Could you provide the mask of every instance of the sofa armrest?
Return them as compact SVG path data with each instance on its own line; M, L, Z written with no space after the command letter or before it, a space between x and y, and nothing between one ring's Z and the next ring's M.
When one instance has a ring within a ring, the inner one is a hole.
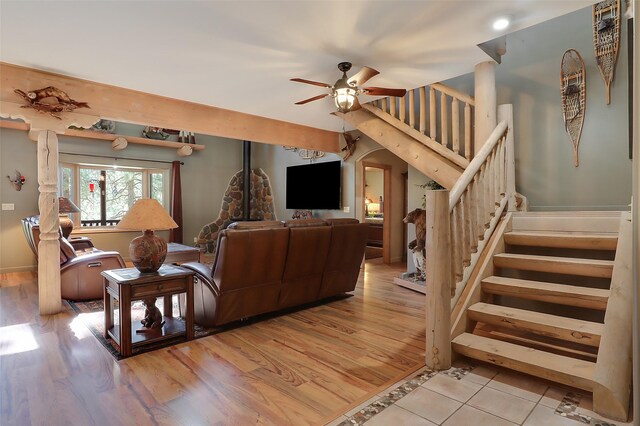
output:
M84 251L89 248L93 248L94 246L90 237L73 237L68 239L69 243L74 247L74 250L79 251Z
M61 270L69 268L75 265L84 264L91 268L95 267L101 270L108 269L113 269L115 267L125 268L126 264L119 253L115 251L96 251L98 252L88 253L71 259L63 265L61 266ZM108 261L110 267L103 267L104 263Z
M220 293L217 286L212 278L212 272L210 267L202 263L198 262L188 262L180 265L181 267L186 268L195 272L197 278L211 288L212 292L216 295Z

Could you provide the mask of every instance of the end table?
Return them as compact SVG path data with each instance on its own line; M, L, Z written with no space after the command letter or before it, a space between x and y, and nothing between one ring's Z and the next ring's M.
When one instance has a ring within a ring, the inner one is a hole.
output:
M194 316L193 281L194 272L178 266L164 264L156 273L142 273L134 268L107 270L102 272L104 287L105 339L111 337L120 347L120 352L123 357L131 356L133 347L174 338L183 334L186 340L194 339ZM131 322L131 301L164 296L163 318L165 323L161 328L149 330L144 333L136 333L136 329L142 328L140 321ZM172 295L186 292L186 310L184 314L185 321L173 317L172 308ZM114 300L119 300L119 324L114 326Z

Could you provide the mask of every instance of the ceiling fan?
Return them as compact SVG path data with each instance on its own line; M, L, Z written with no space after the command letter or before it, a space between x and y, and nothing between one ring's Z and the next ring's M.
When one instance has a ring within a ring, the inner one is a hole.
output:
M401 97L406 94L406 89L396 89L376 87L358 87L379 73L377 70L365 66L350 78L346 73L351 69L352 65L350 62L342 62L338 64L338 69L344 74L333 85L299 78L292 78L291 81L309 84L317 86L329 88L331 93L316 96L294 103L297 105L301 105L330 96L334 98L336 106L340 112L347 112L356 110L361 108L357 96L362 93L374 96L390 96Z

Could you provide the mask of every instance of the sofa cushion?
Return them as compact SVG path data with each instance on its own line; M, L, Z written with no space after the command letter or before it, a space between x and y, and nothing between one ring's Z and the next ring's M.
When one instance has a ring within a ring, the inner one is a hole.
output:
M290 229L289 245L279 298L278 305L279 309L285 308L315 301L319 292L331 239L331 228L325 224L324 226L314 226L294 227Z
M235 230L227 229L221 233L222 237L219 242L216 259L213 268L213 280L220 291L215 318L216 326L247 317L273 311L277 308L278 296L280 290L289 242L289 229L283 227L277 228Z

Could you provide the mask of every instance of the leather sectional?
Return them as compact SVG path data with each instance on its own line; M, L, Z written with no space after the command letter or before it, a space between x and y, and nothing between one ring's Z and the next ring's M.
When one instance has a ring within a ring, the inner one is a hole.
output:
M218 326L249 317L305 304L354 290L360 271L367 239L368 225L355 219L310 219L286 221L236 222L220 233L212 267L195 262L180 265L195 271L194 286L195 322L204 326Z

